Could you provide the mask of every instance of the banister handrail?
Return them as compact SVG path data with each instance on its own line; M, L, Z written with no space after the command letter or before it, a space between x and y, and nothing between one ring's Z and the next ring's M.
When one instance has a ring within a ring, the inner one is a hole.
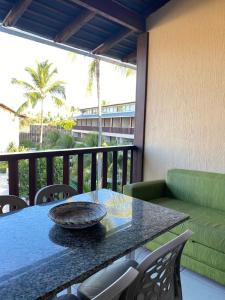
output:
M17 160L33 158L51 157L60 156L70 155L87 154L95 153L110 152L117 151L130 150L134 150L137 148L133 145L126 145L122 146L118 146L100 147L91 147L66 149L48 150L22 152L0 153L0 161Z
M21 187L20 182L21 177L20 170L20 161L27 160L28 174L27 186L29 191L25 196L29 203L29 205L34 205L34 198L38 188L43 186L37 186L37 178L38 163L39 159L45 159L45 166L42 168L46 175L45 185L51 185L55 183L55 163L60 162L55 159L60 157L61 171L61 182L65 184L70 184L70 180L71 174L70 170L73 156L77 157L77 161L73 161L73 163L76 168L77 175L74 177L77 183L77 192L82 194L84 187L84 183L88 183L91 190L96 190L97 186L97 169L98 153L103 162L101 166L102 170L101 183L102 188L108 188L109 184L109 176L111 176L111 187L116 192L119 184L122 186L133 181L133 152L137 150L137 147L133 145L126 145L122 146L99 147L81 148L49 150L5 153L0 154L0 160L8 163L8 178L9 194L19 196ZM90 171L89 180L84 181L84 167L85 155L92 156L88 166ZM118 164L119 152L121 152L121 174L118 182ZM111 175L108 172L109 155L111 155L112 171ZM128 166L128 161L130 162Z

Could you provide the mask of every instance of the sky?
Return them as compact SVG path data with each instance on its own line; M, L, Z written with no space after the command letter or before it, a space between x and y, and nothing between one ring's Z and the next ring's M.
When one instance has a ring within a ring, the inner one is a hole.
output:
M16 110L24 101L23 88L11 84L11 79L14 77L21 80L31 81L24 69L26 67L34 67L37 61L41 62L47 59L54 64L58 70L57 79L66 81L66 101L69 106L74 106L80 108L89 107L97 105L96 92L94 88L92 95L87 93L86 89L88 80L88 67L92 59L78 54L72 59L68 51L57 48L5 33L0 32L0 102ZM122 73L115 69L115 65L101 61L101 76L100 80L101 88L101 99L106 101L110 104L125 102L135 101L135 74L127 78ZM55 109L49 102L47 111L54 111Z

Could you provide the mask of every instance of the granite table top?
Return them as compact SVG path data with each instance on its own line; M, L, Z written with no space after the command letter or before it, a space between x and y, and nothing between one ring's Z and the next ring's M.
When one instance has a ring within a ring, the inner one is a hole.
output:
M0 216L0 299L8 300L33 299L47 299L61 290L71 285L82 281L97 271L105 267L117 259L129 253L133 250L188 219L188 215L163 207L107 190L103 189L94 192L78 195L64 201L56 201L46 204L30 207L11 213ZM72 201L90 201L103 203L107 210L107 215L100 223L91 228L74 231L61 228L53 223L48 216L49 209L61 203Z

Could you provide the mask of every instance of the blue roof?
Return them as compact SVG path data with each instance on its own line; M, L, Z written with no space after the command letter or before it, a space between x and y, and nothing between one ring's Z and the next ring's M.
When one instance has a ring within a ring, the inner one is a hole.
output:
M102 118L112 118L129 117L133 117L135 116L135 112L133 111L131 112L120 112L108 113L104 113L102 114ZM76 119L90 119L99 118L98 114L84 114L76 116Z
M23 31L31 33L50 40L54 40L57 34L67 27L84 9L84 8L75 3L71 0L41 0L35 1L33 0L31 3L17 21L14 27ZM64 44L76 48L91 52L96 48L125 27L105 17L96 14L96 16L87 23L81 27L81 29L69 38ZM145 0L141 1L133 0L113 0L118 4L127 9L140 15L144 20L152 12L153 12L170 0ZM105 56L121 60L136 50L138 33L133 31L130 35L118 42L114 46L104 53ZM9 12L18 2L18 0L0 0L0 20L1 24Z

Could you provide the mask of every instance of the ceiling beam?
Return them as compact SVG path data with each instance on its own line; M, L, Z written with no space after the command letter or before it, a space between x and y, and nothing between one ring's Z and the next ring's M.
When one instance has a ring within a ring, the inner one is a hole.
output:
M145 18L142 16L127 9L122 6L111 0L70 0L74 3L78 5L86 8L90 10L95 12L95 13L104 17L110 20L137 32L141 32L145 31L146 27L146 25Z
M20 0L9 12L3 21L3 26L14 26L17 22L19 19L23 14L30 4L31 4L32 0Z
M81 13L80 13L78 17L76 17L74 21L73 21L60 32L57 34L54 40L56 42L61 43L65 42L72 36L76 33L87 23L95 16L95 12L86 10Z
M92 53L97 54L101 54L105 53L115 45L119 43L122 40L128 37L133 31L132 31L129 29L122 29L116 34L115 34L109 38L108 39L93 50Z
M122 61L128 63L132 63L136 61L137 55L137 50L134 51L122 59Z

